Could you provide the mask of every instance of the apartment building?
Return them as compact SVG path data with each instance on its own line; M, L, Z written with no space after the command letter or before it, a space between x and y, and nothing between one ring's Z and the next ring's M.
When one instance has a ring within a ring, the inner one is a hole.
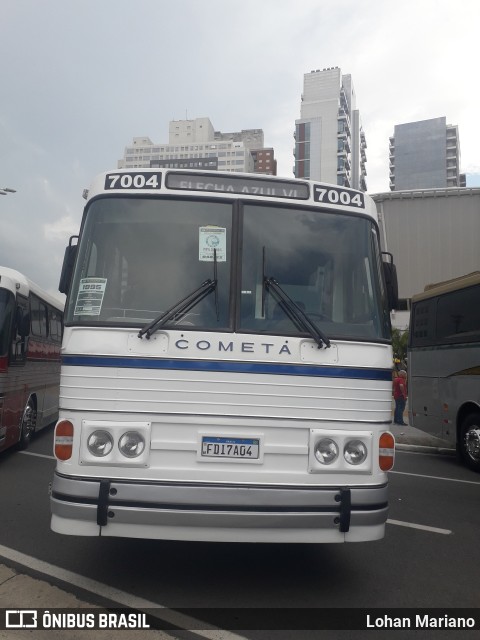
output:
M118 168L138 168L161 167L215 170L231 172L256 172L257 164L256 158L259 151L263 151L264 135L261 129L244 130L237 132L223 133L215 130L209 118L199 118L191 120L174 120L169 122L169 143L153 143L149 137L135 137L130 145L125 148L124 157L118 161ZM271 167L275 163L273 149L266 149L272 152ZM263 167L261 173L265 173Z
M395 125L394 134L390 139L389 149L390 167L390 191L397 191L415 189L423 189L457 187L465 187L465 174L460 174L460 147L458 125L447 125L446 116L431 119Z
M252 149L251 152L254 162L254 173L257 173L269 175L277 175L277 161L274 156L274 152L273 148L264 148L260 149Z
M366 180L366 139L361 125L360 114L356 106L356 98L351 75L342 75L340 68L336 67L311 72L304 75L303 93L301 99L300 119L295 121L295 147L294 152L295 160L294 173L297 178L305 178L327 182L366 191L367 187Z

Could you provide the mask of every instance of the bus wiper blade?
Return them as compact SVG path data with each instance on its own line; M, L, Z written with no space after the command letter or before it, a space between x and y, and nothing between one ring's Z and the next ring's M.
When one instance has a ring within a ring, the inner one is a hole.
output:
M148 340L151 335L175 316L181 314L185 315L202 300L213 291L217 288L217 280L207 279L196 289L174 305L161 314L151 322L141 329L138 334L138 338L143 338L144 334Z
M295 303L281 287L276 279L272 277L265 277L264 282L264 288L271 291L273 295L279 299L279 306L288 317L295 323L307 331L315 341L319 348L325 347L330 348L331 344L329 339L310 317Z

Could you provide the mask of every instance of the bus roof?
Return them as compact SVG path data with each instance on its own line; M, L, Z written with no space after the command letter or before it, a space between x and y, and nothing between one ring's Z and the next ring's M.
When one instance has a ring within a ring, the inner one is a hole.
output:
M424 292L412 296L412 303L461 289L480 284L480 271L476 271L469 274L449 280L437 283L426 285Z
M59 310L63 311L65 303L43 289L19 271L6 267L0 266L0 287L4 287L9 279L14 286L16 290L20 292L22 295L27 296L31 292L55 308Z
M120 169L102 173L95 178L89 190L84 192L84 197L89 200L100 195L115 195L124 194L129 196L176 195L183 197L192 197L200 195L211 198L239 198L250 200L306 205L367 215L377 220L377 211L373 199L364 192L338 185L321 183L308 180L258 174L159 168L140 168L136 169Z

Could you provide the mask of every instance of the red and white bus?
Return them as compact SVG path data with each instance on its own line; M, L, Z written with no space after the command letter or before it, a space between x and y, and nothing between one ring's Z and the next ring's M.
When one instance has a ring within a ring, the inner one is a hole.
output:
M57 420L60 376L60 354L63 320L63 303L47 293L22 274L12 269L0 267L0 452L15 445L25 449L35 432Z

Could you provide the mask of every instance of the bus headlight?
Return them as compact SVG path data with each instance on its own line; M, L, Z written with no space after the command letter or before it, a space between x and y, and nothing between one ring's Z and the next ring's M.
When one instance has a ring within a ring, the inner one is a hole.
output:
M138 432L134 431L130 431L123 434L120 439L118 444L120 452L127 458L135 458L141 455L145 449L145 440L142 435Z
M359 465L363 463L367 457L368 451L366 445L360 440L350 440L345 444L344 451L344 457L347 462L352 465Z
M330 465L338 458L339 452L337 444L333 440L329 438L324 438L315 443L314 450L315 457L321 464Z
M106 431L102 430L96 430L88 436L87 445L88 450L94 457L105 457L112 451L113 447L113 439L110 433Z

